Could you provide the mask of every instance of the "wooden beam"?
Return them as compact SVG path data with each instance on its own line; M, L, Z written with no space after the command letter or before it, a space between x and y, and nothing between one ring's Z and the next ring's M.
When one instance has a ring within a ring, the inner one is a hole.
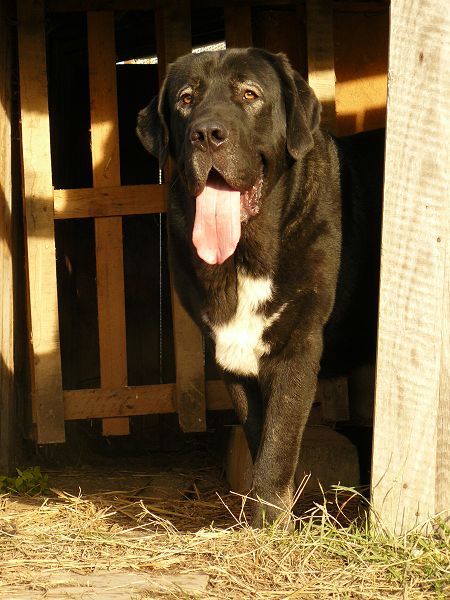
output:
M115 389L99 389L69 390L64 392L65 420L92 419L97 418L102 419L119 415L128 417L140 415L159 414L168 414L177 412L176 393L176 384L163 384L157 385L122 387ZM232 402L222 381L210 381L206 383L207 410L232 410Z
M177 405L180 427L184 432L201 431L206 431L204 363L203 340L200 332L182 306L174 289L172 289L172 306L175 352L177 396ZM163 80L167 65L178 57L191 51L191 17L190 4L188 0L175 3L166 3L156 11L158 60L160 81ZM169 170L165 170L165 176L169 178Z
M46 0L47 12L62 12L113 11L118 11L131 10L135 11L148 10L153 10L160 0L62 0Z
M64 442L64 424L57 297L55 245L53 215L53 201L47 85L45 35L45 13L43 0L19 0L18 5L18 34L21 112L21 131L24 207L26 230L28 277L31 371L33 417L37 427L37 443Z
M91 104L91 140L94 187L120 186L120 170L116 78L115 26L113 12L88 12L87 18L88 26L89 80ZM107 388L116 388L127 385L127 367L122 230L122 221L120 217L107 217L95 219L97 286L101 386ZM119 422L103 421L103 435L125 435L129 433L129 420L123 417Z
M372 484L372 498L374 509L386 527L396 533L402 533L427 520L430 516L450 508L450 328L450 159L449 150L450 128L450 16L447 0L419 3L400 0L391 4L387 130L381 269L380 307Z
M15 446L14 423L14 367L13 352L14 348L13 311L13 246L12 223L11 123L11 86L12 76L11 61L12 39L10 21L11 17L10 4L1 2L0 7L0 474L8 473L12 470Z
M333 30L333 11L332 0L306 0L307 18L307 42L308 64L308 82L315 92L322 105L322 124L328 131L335 132L336 124L335 89L334 51Z
M308 81L322 105L321 124L328 131L335 133L336 129L336 116L334 54L333 23L333 7L332 0L306 0L307 32ZM347 379L343 377L328 381L326 399L323 405L323 416L326 420L333 416L337 417L349 413L348 392Z
M227 48L234 47L245 47L253 45L252 32L251 5L235 6L226 5L224 8L225 28L225 39Z
M98 11L135 11L156 10L161 4L161 0L46 0L47 12L75 12ZM380 1L376 0L364 2L360 1L345 1L339 0L339 4L338 9L354 12L357 11L362 12L378 10L385 11L385 6L389 4L389 0ZM289 6L293 4L293 0L270 0L270 4L265 0L249 0L248 6L266 6L269 4L276 7ZM216 7L223 7L225 3L224 0L192 0L191 5L196 9ZM225 7L237 11L242 7L241 0L234 0L227 3Z
M54 204L54 219L60 219L85 218L160 213L166 212L166 185L150 184L148 185L138 185L103 187L53 190Z
M46 4L48 12L72 12L101 11L122 11L126 10L130 11L147 10L155 10L165 3L160 0L47 0ZM224 7L224 0L192 0L192 6L196 8ZM292 0L271 0L270 5L280 6L292 4ZM256 6L267 5L267 0L252 0L248 3ZM241 0L235 0L228 3L233 7L240 9ZM357 2L349 3L348 1L345 5L352 4L358 4ZM177 2L172 3L177 5Z

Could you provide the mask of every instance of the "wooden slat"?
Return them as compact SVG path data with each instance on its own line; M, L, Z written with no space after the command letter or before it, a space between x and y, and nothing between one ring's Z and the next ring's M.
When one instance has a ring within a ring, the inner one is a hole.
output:
M47 0L46 4L48 12L76 12L116 10L117 11L126 11L152 10L156 9L162 4L161 0ZM354 1L343 1L339 0L339 10L356 11L363 12L376 10L377 8L381 11L385 11L385 5L390 3L388 0L381 2L379 0L370 2ZM250 0L247 5L254 6L263 6L267 5L276 7L289 6L293 4L293 0L254 0ZM191 4L193 8L200 8L223 7L225 3L224 0L192 0ZM237 1L230 8L240 9L241 7Z
M64 442L64 423L57 300L55 248L53 214L53 197L51 167L45 46L44 0L20 0L18 4L18 30L20 73L21 129L24 197L26 226L31 346L31 368L33 416L37 426L37 441L41 443Z
M115 65L116 61L114 29L114 14L110 12L88 12L88 40L91 111L91 139L94 187L120 186L120 175L116 75ZM107 388L116 388L127 384L127 365L126 344L122 230L122 221L120 217L107 217L95 220L97 283L101 386ZM124 418L118 423L103 422L103 435L129 434L129 420Z
M450 128L450 14L447 0L421 3L399 0L391 5L388 103L380 303L372 490L373 505L386 527L397 533L402 533L423 522L431 515L450 508L450 392L449 385L450 363L450 291L449 287L450 265L450 159L449 150Z
M203 340L200 332L182 306L174 289L172 289L172 307L175 351L177 395L177 408L181 430L187 432L206 430L204 363ZM179 56L191 51L191 23L190 4L188 0L175 3L166 3L156 11L156 22L158 58L160 81L163 78L167 65ZM165 173L168 178L168 169Z
M157 4L161 0L47 0L46 4L48 12L75 12L98 11L117 11L132 10L137 11L154 9Z
M306 12L304 2L298 2L286 8L270 6L256 12L253 24L253 41L255 46L264 48L274 53L283 52L288 56L292 65L303 77L307 77L306 21Z
M128 417L133 416L155 414L168 414L177 412L176 395L176 384L163 384L157 385L122 387L117 389L101 389L69 390L64 392L65 420L105 418L120 415ZM233 405L222 381L208 381L206 384L207 410L231 410Z
M234 47L245 47L253 45L252 36L251 5L244 6L224 6L225 30L225 39L227 48Z
M335 92L334 52L333 33L333 17L332 0L306 0L307 16L307 41L308 63L308 81L322 104L322 123L327 130L334 132L336 127Z
M327 131L335 132L336 126L335 83L333 27L333 9L331 0L306 0L307 30L308 81L322 105L321 123ZM323 414L325 419L330 418L334 413L335 417L349 413L348 402L348 386L345 378L338 378L328 382Z
M11 61L12 39L10 22L11 16L10 3L0 3L0 473L4 474L10 472L13 465L14 447L14 366L13 353L14 347L13 316L13 262L12 209L11 150L11 86L12 76Z
M166 211L166 185L150 184L148 185L138 185L69 189L54 190L53 194L54 202L54 219L62 219L134 215L140 214L161 213Z

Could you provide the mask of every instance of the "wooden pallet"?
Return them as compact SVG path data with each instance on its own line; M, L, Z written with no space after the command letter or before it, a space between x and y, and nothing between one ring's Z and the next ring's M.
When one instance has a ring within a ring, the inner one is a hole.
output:
M202 340L200 334L175 298L174 313L175 344L177 359L177 385L143 387L138 390L127 387L124 274L123 270L122 215L164 212L166 186L121 186L115 64L114 11L87 11L93 188L81 190L52 190L44 24L46 3L23 0L18 3L21 92L22 146L26 214L33 395L32 404L38 444L64 441L64 421L71 418L86 419L93 413L103 418L103 434L121 435L129 433L129 415L172 412L177 408L182 429L186 431L205 430L205 401ZM63 393L59 344L54 229L53 219L79 218L92 217L95 221L97 286L101 387L96 390L73 390ZM164 66L179 54L190 51L190 22L184 19L189 8L187 3L183 14L179 6L170 15L165 8L158 11L159 35L161 79L164 75ZM106 411L104 398L112 400Z
M122 216L165 212L167 185L121 185L115 65L114 9L155 9L159 78L163 79L166 65L178 56L191 50L191 4L188 0L162 3L145 0L102 2L75 0L64 2L37 0L18 0L18 17L23 170L29 292L29 316L32 392L32 410L38 444L64 441L64 420L102 418L104 435L119 435L129 433L129 416L177 412L183 431L205 430L205 410L232 408L227 394L221 382L205 382L203 342L200 333L180 304L174 291L172 296L176 375L176 384L127 386L127 353L125 329L125 300L122 237ZM52 11L83 11L87 13L93 187L80 189L52 189L45 39L45 9ZM62 385L56 277L54 219L93 218L95 226L100 364L100 388L86 390L64 390ZM254 42L274 51L289 51L291 60L302 70L306 70L306 41L296 45L300 24L305 18L305 7L299 4L288 12L267 10L263 12L256 30L252 18L252 9L249 5L224 8L225 35L227 46L246 46ZM332 129L335 121L332 25L333 21L331 3L326 0L308 0L306 8L308 19L308 58L310 81L326 105L325 122ZM289 36L273 25L273 19L289 28ZM325 61L323 50L325 40L327 51Z

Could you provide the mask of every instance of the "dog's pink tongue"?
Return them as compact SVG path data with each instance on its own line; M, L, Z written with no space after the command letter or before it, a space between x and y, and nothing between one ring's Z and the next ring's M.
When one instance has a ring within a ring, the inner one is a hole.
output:
M209 264L222 264L227 258L233 254L239 241L241 231L240 216L240 192L229 189L225 183L214 181L213 185L207 185L196 200L196 212L193 233L193 243L200 258Z

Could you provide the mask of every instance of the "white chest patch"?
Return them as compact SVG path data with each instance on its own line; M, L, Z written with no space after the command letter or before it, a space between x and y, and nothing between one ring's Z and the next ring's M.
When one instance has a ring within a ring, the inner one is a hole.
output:
M234 373L249 376L257 376L259 359L270 351L269 345L262 340L263 333L279 315L279 313L266 317L258 311L264 304L272 298L272 281L268 278L254 278L244 275L238 275L238 299L236 312L233 318L224 325L213 327L216 347L216 361L222 368Z

